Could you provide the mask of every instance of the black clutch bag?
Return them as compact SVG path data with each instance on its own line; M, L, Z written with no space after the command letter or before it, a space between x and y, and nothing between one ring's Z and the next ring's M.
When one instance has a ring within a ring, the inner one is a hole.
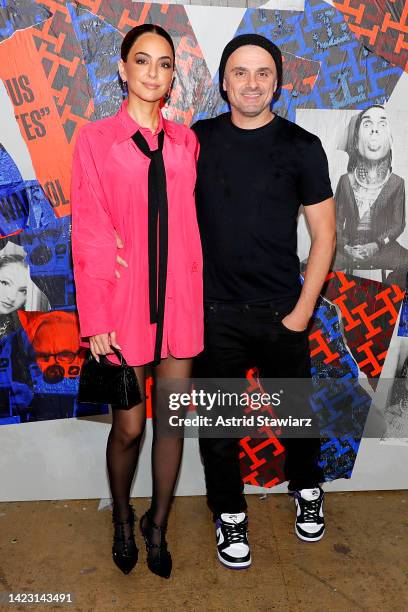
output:
M129 409L142 401L142 396L135 372L132 366L128 366L120 351L112 347L112 348L120 360L120 365L114 364L108 360L106 356L100 355L100 362L98 363L88 348L88 350L81 369L77 401L89 403L106 403L120 406L122 408Z

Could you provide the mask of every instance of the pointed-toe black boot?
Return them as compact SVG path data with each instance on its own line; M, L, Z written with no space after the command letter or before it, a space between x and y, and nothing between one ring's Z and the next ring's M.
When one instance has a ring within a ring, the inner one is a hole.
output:
M169 578L172 570L172 561L171 556L167 548L167 543L165 539L165 534L167 526L167 523L161 526L156 525L152 520L148 510L142 517L140 521L140 529L145 542L147 554L147 564L150 570L155 574L164 578ZM153 537L154 529L158 535L158 543L155 543Z
M129 504L129 515L126 521L120 520L113 511L112 518L115 530L113 540L112 553L113 561L124 574L128 574L133 569L137 562L138 558L138 550L134 538L134 527L135 517L133 507Z

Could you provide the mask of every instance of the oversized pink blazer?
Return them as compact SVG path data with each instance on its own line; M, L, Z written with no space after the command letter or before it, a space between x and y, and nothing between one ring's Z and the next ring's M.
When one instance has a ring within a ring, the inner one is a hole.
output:
M163 155L166 172L168 204L168 261L167 284L161 357L165 358L170 352L174 357L185 358L197 355L203 348L203 316L202 253L196 214L194 194L199 145L193 130L166 119L159 112L159 125L155 134L137 124L128 114L126 99L116 115L87 124L80 129L74 150L71 191L72 219L72 245L77 304L80 326L81 346L89 346L88 336L114 331L128 365L141 365L153 361L156 332L156 324L151 324L149 315L148 266L148 172L149 160L136 146L131 137L139 128L152 150L157 148L158 133L163 127L165 132ZM116 264L117 253L127 261L128 269ZM115 229L123 241L124 249L117 250ZM116 356L109 355L110 360L118 363ZM116 277L115 269L120 270L121 279Z

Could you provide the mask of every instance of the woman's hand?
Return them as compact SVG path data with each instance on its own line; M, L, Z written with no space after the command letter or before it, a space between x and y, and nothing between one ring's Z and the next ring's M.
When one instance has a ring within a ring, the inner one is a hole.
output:
M122 249L123 247L123 243L120 237L116 231L115 229L115 234L117 247L118 249ZM128 267L128 265L126 261L118 255L117 254L116 261L116 262L124 267ZM120 278L120 274L119 270L115 270L115 274L117 278Z
M113 354L112 346L121 351L121 347L117 344L116 337L116 333L117 332L113 331L109 333L100 334L89 337L90 345L90 349L92 354L98 363L100 360L99 355Z

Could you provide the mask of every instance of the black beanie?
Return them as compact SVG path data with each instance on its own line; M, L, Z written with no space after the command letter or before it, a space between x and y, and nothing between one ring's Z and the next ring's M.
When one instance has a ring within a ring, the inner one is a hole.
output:
M277 91L280 87L282 82L282 55L279 47L263 36L254 33L250 34L242 34L232 39L226 46L222 54L219 69L219 87L222 98L226 101L228 101L227 95L223 88L223 81L226 64L231 54L240 47L246 45L252 45L259 46L269 52L275 62L277 73Z

